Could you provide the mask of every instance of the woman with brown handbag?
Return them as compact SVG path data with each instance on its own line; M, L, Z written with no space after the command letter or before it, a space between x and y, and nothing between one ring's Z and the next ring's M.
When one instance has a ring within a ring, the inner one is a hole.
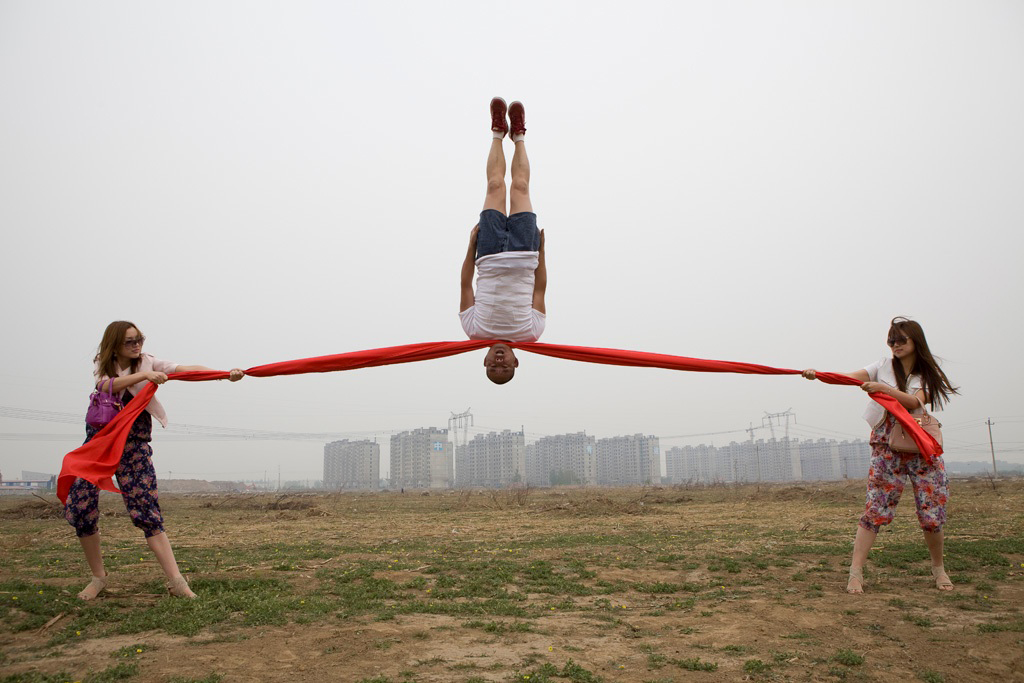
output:
M859 521L849 573L848 593L862 593L864 585L863 568L880 527L891 522L904 487L904 477L909 477L914 490L918 518L930 556L936 588L945 591L953 590L953 585L943 567L943 527L946 517L945 507L948 497L948 482L941 456L925 458L911 446L906 451L892 449L895 428L899 428L892 415L872 400L864 415L872 429L870 440L872 450L865 510ZM846 374L863 382L861 388L868 393L881 392L896 398L907 410L931 419L924 408L927 403L936 411L959 389L953 387L931 353L920 323L899 316L891 321L887 339L892 355L866 367ZM815 369L807 369L801 374L808 379L815 379Z

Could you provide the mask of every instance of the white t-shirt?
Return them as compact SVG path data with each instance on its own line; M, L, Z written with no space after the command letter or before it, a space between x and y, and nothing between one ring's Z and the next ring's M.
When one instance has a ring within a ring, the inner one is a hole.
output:
M897 389L897 382L892 366L892 357L886 357L864 368L870 380L882 383ZM869 399L868 405L863 416L873 429L884 419L886 412L884 408L873 400ZM917 375L910 375L907 379L907 389L905 393L914 395L923 388L921 377Z
M459 314L464 331L470 339L493 339L524 342L531 342L539 339L545 328L546 316L533 308L533 296L536 270L538 266L539 253L534 251L526 252L501 252L481 257L476 262L477 273L475 299L475 304Z

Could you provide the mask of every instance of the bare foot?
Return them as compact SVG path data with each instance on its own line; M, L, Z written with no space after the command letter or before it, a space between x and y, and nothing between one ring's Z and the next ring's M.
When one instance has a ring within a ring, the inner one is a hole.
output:
M935 580L936 588L941 591L952 591L954 587L949 577L942 566L936 567L932 566L932 573Z
M196 594L192 592L186 580L183 576L180 575L168 581L167 586L169 594L174 597L179 597L191 599L197 598Z
M102 577L93 576L90 582L77 596L80 600L87 601L95 599L98 595L104 591L107 585L109 574L106 574Z
M847 592L851 594L860 594L864 592L864 582L862 570L858 570L850 569L849 578L847 588Z

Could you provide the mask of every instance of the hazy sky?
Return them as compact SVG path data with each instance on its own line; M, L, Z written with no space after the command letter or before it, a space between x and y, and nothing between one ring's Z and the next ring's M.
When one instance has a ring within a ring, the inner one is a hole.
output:
M24 469L54 473L83 432L80 423L91 391L91 358L108 321L133 319L149 339L145 350L167 360L226 368L405 343L464 338L457 316L459 266L483 199L491 96L525 102L534 205L547 236L549 280L545 342L625 348L797 368L852 371L889 354L884 341L891 316L917 318L961 393L944 413L947 460L989 459L986 418L992 418L998 458L1024 463L1022 327L1024 237L1024 4L1017 2L629 2L412 3L256 2L46 2L1 0L0 5L0 285L4 291L0 407L53 412L52 422L0 417L0 472L13 479ZM381 441L384 473L390 433L446 424L451 412L472 409L477 432L524 426L528 438L582 430L600 437L639 432L662 436L662 446L736 441L767 412L796 412L791 437L867 438L862 391L789 377L714 375L588 365L523 354L516 381L500 387L486 381L479 352L432 362L330 374L206 383L169 382L158 392L173 424L375 437ZM197 440L157 429L154 461L161 477L250 478L319 479L323 441Z

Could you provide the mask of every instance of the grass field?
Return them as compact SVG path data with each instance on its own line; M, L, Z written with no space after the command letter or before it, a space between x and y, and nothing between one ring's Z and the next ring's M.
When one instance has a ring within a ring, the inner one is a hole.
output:
M577 489L487 492L164 496L160 498L176 553L200 600L166 598L158 568L116 496L103 496L101 525L112 590L91 604L74 599L89 574L76 540L55 504L15 495L0 499L0 683L171 681L178 683L262 681L444 682L739 681L1024 681L1024 480L953 481L945 563L957 589L948 595L935 591L909 493L893 525L881 533L866 572L867 594L846 595L846 566L863 498L863 483L719 488Z

